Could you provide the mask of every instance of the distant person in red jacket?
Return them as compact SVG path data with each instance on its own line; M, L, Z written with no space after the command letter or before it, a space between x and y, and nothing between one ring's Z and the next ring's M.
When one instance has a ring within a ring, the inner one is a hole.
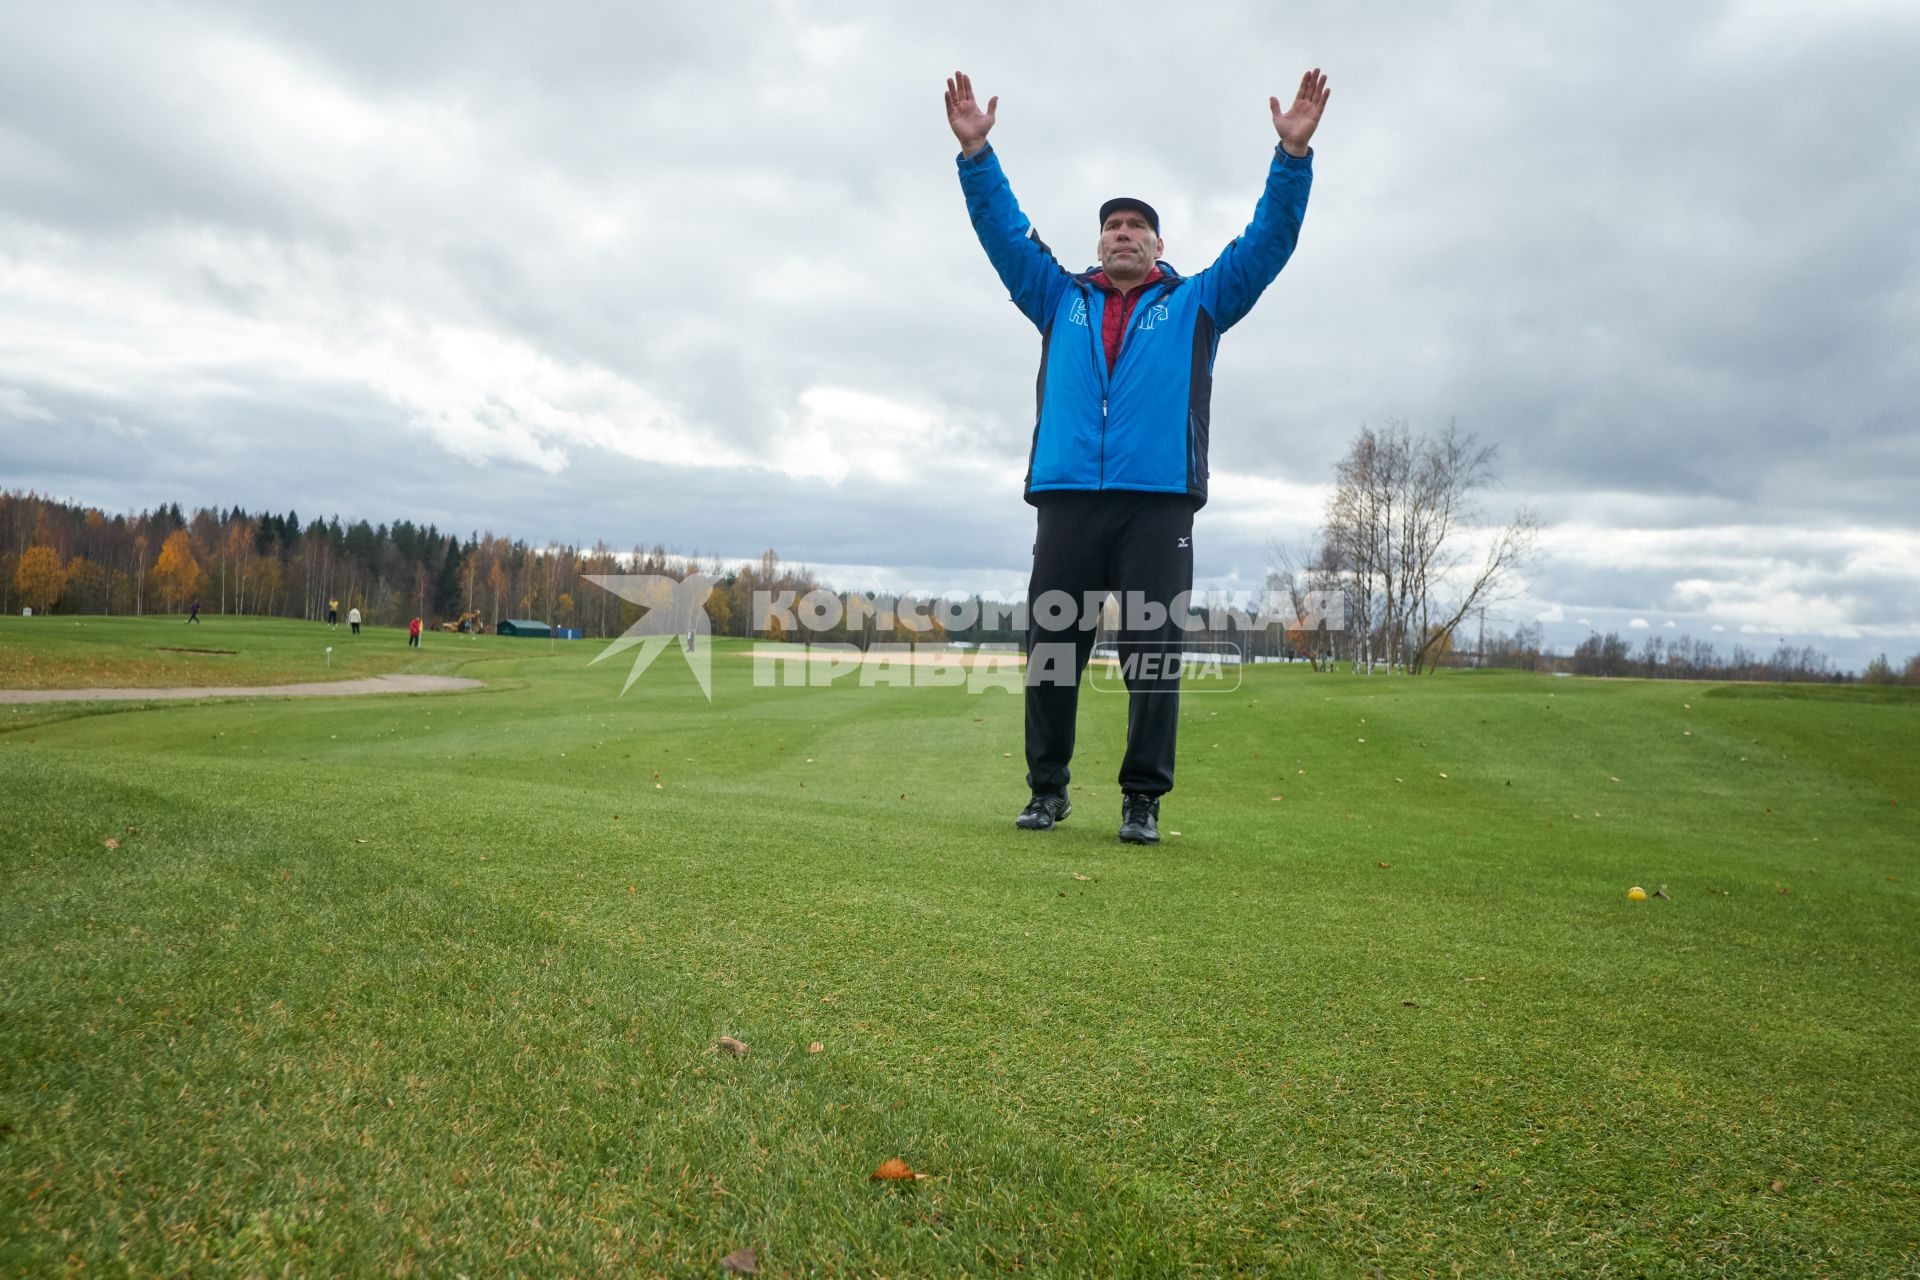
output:
M409 627L409 646L415 648L420 647L420 639L423 625L421 617L417 616L411 620Z

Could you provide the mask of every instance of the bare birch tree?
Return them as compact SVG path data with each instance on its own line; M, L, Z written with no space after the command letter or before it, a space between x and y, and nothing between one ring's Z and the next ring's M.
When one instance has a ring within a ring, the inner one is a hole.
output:
M1414 673L1432 669L1435 659L1451 649L1454 631L1468 616L1510 595L1537 545L1538 517L1523 505L1503 527L1482 526L1479 494L1496 484L1496 446L1483 445L1451 423L1437 437L1413 434L1404 423L1390 420L1380 432L1364 425L1344 458L1336 466L1335 483L1305 576L1296 557L1275 551L1275 578L1294 591L1306 576L1337 584L1345 604L1355 663L1368 672L1381 660Z

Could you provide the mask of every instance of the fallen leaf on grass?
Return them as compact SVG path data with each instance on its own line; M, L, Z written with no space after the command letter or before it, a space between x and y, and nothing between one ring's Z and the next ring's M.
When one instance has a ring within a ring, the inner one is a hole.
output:
M365 844L369 842L367 838L355 838L355 844Z
M1440 772L1438 776L1443 779L1448 779L1448 774L1444 772Z
M1269 798L1273 801L1284 801L1284 795L1276 795Z
M633 884L626 885L626 893L632 894L636 892L636 888Z
M1415 1008L1418 1007L1417 1002L1410 1000L1403 1000L1401 1003L1403 1007Z
M1609 775L1609 781L1615 783L1619 783L1620 779L1616 776Z
M138 834L138 826L129 825L124 828L124 834L131 836Z
M721 1036L717 1042L718 1047L730 1055L736 1057L746 1056L749 1052L749 1047L743 1042L730 1036Z
M758 1274L757 1253L752 1247L737 1249L722 1258L721 1265L725 1270L739 1274Z
M914 1171L900 1158L896 1157L886 1161L869 1175L871 1181L910 1181L926 1179L932 1175Z
M1662 885L1653 893L1653 897L1664 900L1671 900L1666 890L1666 886Z
M1376 864L1379 869L1390 869L1390 863L1383 861L1378 861Z
M1170 830L1167 834L1171 837L1180 837L1182 833L1176 830Z
M818 1054L824 1052L824 1046L821 1042L815 1041L810 1044L807 1051L810 1054Z
M1784 1193L1786 1189L1785 1185L1781 1180L1775 1179L1770 1184L1770 1189L1773 1193L1778 1194Z
M110 850L117 849L120 843L116 838L108 837L103 840L104 847Z
M1091 882L1095 878L1081 873L1076 872L1072 874L1075 880L1085 882Z

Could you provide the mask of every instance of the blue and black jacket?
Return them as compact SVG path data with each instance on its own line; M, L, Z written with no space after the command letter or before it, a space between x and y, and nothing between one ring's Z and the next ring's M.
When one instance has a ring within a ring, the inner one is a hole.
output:
M1220 335L1243 317L1281 270L1294 250L1311 186L1311 157L1293 158L1278 147L1251 223L1206 270L1183 278L1165 262L1158 263L1164 278L1140 296L1111 374L1100 337L1107 292L1090 282L1095 270L1073 275L1059 264L1021 210L991 147L959 160L960 179L975 232L1014 302L1042 333L1035 428L1025 488L1027 502L1048 491L1108 489L1186 494L1197 508L1206 502L1212 368Z

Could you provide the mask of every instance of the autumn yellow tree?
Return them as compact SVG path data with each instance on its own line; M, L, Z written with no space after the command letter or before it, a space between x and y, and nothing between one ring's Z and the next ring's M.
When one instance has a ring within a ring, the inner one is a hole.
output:
M506 575L497 557L490 565L488 571L488 582L492 595L492 618L496 623L501 617L501 600L503 596L510 597L511 594Z
M283 585L284 573L280 560L271 555L252 557L247 568L244 581L246 599L252 602L255 613L269 613L273 610L275 599Z
M14 586L24 604L38 613L49 612L65 592L67 577L58 553L51 546L35 545L22 554L15 571Z
M70 608L76 611L90 613L105 612L110 606L111 575L105 567L76 554L65 566L66 590L65 597Z
M710 591L704 606L710 621L712 634L719 636L728 635L732 622L732 608L727 594L723 590L717 589Z
M202 587L204 574L194 556L190 537L185 530L175 530L165 541L153 570L156 585L167 608L177 610L198 596Z

